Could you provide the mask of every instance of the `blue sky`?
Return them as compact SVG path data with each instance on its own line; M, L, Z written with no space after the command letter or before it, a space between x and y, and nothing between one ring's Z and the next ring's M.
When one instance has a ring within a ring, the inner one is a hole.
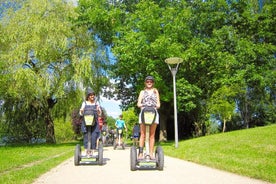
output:
M116 119L122 112L119 106L120 104L121 106L121 102L119 101L117 101L113 99L108 100L107 98L103 97L102 96L99 102L100 106L104 108L107 112L107 115L110 116L111 116Z

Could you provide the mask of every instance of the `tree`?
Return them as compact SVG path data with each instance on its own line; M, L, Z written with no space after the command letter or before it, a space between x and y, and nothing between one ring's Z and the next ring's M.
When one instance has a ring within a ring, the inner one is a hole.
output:
M2 15L1 20L1 44L0 57L1 75L4 76L1 80L2 84L0 93L1 98L4 102L3 109L5 118L10 127L17 127L17 131L22 131L17 126L25 126L29 133L28 138L35 136L39 131L41 136L45 136L48 143L55 143L54 122L54 117L69 116L75 107L81 103L84 86L92 86L98 94L100 91L99 83L106 84L104 77L101 74L101 64L105 58L103 54L99 54L100 44L93 39L90 34L87 27L76 25L74 23L78 17L74 6L64 1L52 0L43 0L41 1L29 0L27 1L18 1L15 9L11 8ZM36 124L41 127L34 130Z
M128 130L127 135L127 137L130 137L132 135L132 131L135 124L138 123L139 123L138 116L138 115L139 114L135 113L135 109L133 108L129 108L128 110L124 111L123 110L122 116L123 114L123 119L124 119Z
M211 98L210 99L210 103L208 104L209 108L209 113L212 114L216 115L223 123L222 133L223 132L225 132L226 128L226 122L230 120L234 112L235 108L235 100L234 102L235 91L233 91L230 87L224 86L214 92Z
M156 3L148 1L145 1L138 3L132 7L133 12L127 13L123 22L117 29L118 34L114 37L112 50L117 59L117 62L114 66L112 73L114 77L118 82L117 88L118 96L124 103L122 104L126 107L135 107L136 105L138 95L140 90L143 89L144 79L147 75L153 75L156 81L155 83L161 94L160 125L160 133L159 140L167 140L166 121L170 113L169 108L173 104L167 103L172 101L173 96L171 92L172 86L169 71L164 61L167 57L176 55L182 57L186 42L190 33L187 29L186 20L189 16L189 9L183 9L184 5L180 3L178 7L164 7L160 6ZM174 16L178 14L182 16Z
M251 1L203 1L199 0L193 1L133 1L112 3L103 0L99 2L82 0L80 4L82 19L101 39L107 40L101 36L108 36L108 43L115 57L116 61L111 69L110 76L116 80L116 91L118 98L122 100L124 108L135 107L137 97L139 92L143 87L143 81L146 75L153 75L156 79L156 83L161 95L160 124L161 132L165 135L172 130L171 122L173 118L172 113L173 101L171 76L164 61L167 57L176 56L181 57L184 61L177 74L177 87L179 114L179 124L180 138L192 136L197 124L208 122L208 104L213 95L226 86L239 86L230 90L236 91L235 104L245 123L252 123L252 117L262 113L261 117L266 117L265 113L270 114L275 108L275 27L274 10L275 2L267 1L261 6ZM93 11L92 5L96 4L101 10ZM98 11L104 12L104 17L96 17ZM96 29L100 19L102 29ZM230 103L229 111L233 104L226 100L224 102ZM263 99L261 106L256 102ZM221 102L222 107L229 106ZM254 101L255 96L258 100Z

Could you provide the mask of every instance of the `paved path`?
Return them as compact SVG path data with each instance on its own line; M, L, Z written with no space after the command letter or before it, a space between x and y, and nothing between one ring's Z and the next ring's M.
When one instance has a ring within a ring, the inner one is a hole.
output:
M39 178L33 184L79 184L98 183L102 182L106 183L123 184L180 184L184 183L191 184L265 184L266 182L249 178L218 170L174 158L165 156L164 169L163 171L151 170L146 170L130 171L130 150L128 147L124 150L115 150L111 147L104 147L104 160L105 164L103 166L93 165L74 166L74 158L72 157Z

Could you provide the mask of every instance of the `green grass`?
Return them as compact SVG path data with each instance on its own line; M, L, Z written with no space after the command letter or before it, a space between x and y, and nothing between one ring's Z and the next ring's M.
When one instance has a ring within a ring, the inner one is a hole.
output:
M178 148L174 148L174 142L161 143L164 150L165 154L174 157L208 166L238 174L275 183L276 181L276 125L270 125L272 126L261 127L218 134L192 139L179 142Z
M27 184L31 183L42 174L48 171L73 155L76 143L66 143L68 144L46 145L40 145L18 146L10 146L0 147L0 153L1 157L0 164L0 183L11 184Z

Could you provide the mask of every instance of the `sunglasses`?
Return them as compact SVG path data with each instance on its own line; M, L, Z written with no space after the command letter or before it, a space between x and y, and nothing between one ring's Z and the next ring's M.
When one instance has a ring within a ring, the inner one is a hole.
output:
M145 82L147 83L153 83L153 81L149 80L147 81Z

